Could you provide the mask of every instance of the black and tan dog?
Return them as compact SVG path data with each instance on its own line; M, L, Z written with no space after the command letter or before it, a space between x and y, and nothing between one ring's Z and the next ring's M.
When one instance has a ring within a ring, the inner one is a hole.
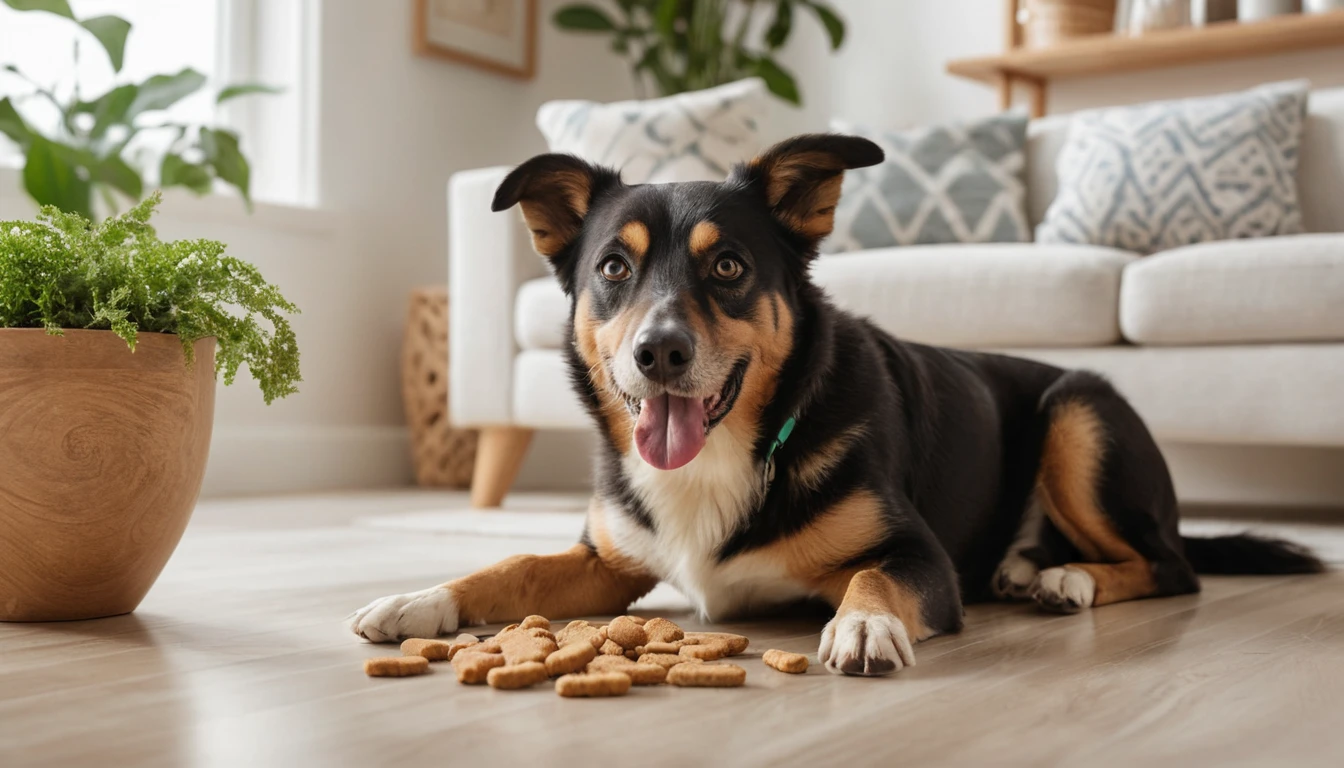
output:
M819 658L831 672L878 675L914 664L912 643L961 628L964 602L990 597L1030 599L1051 610L1070 612L1120 601L1198 591L1196 572L1289 573L1321 570L1320 560L1293 544L1244 536L1194 540L1178 536L1176 499L1163 457L1138 415L1101 377L1017 359L905 343L832 305L807 277L819 241L831 231L844 170L880 163L883 152L868 140L835 135L807 135L788 140L734 171L728 181L627 186L616 173L565 155L540 155L512 171L496 193L495 211L519 204L536 244L572 301L569 358L575 386L605 436L596 467L596 492L581 543L559 555L518 557L438 587L376 601L354 615L353 631L373 641L448 633L462 624L515 621L528 614L562 617L619 613L662 580L676 586L710 618L811 598L823 600L837 610L822 634Z

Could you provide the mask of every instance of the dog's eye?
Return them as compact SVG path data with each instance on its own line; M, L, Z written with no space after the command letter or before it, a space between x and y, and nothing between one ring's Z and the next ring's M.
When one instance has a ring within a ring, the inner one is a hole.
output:
M599 268L601 275L607 280L611 282L621 282L631 278L631 272L625 261L620 256L611 255L602 261Z
M715 263L713 267L714 276L720 280L731 281L738 279L743 273L745 269L741 262L736 258L732 256L721 256Z

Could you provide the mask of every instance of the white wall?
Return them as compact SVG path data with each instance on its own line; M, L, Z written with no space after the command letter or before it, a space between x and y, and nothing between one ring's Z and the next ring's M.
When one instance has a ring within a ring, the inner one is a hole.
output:
M997 94L988 86L945 74L945 64L951 59L998 54L1004 47L1003 2L994 0L832 0L849 23L851 38L831 67L831 106L837 117L873 127L896 128L944 120L980 117L998 111ZM1318 88L1344 85L1344 46L1329 49L1114 76L1061 81L1051 86L1046 107L1050 113L1066 113L1086 108L1238 90L1262 83L1306 77Z

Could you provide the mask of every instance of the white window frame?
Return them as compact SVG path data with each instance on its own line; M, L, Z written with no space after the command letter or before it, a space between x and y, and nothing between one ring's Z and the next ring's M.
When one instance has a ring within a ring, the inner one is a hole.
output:
M256 82L282 85L286 92L277 96L255 96L226 102L220 109L219 120L240 132L253 170L253 179L262 179L259 201L307 207L317 207L319 183L318 142L321 0L219 0L217 86L239 82Z

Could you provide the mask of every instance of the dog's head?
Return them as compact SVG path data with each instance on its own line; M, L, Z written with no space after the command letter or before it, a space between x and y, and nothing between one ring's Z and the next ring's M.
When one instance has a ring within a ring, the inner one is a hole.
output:
M819 241L831 232L844 170L881 163L883 152L869 140L839 135L804 135L778 144L751 162L736 167L727 181L627 186L616 173L567 155L538 155L515 169L497 190L492 209L499 211L519 203L537 251L546 258L572 301L572 340L609 438L623 454L633 444L646 462L660 469L677 469L693 460L720 423L754 441L762 409L776 391L778 375L794 346L798 292Z

